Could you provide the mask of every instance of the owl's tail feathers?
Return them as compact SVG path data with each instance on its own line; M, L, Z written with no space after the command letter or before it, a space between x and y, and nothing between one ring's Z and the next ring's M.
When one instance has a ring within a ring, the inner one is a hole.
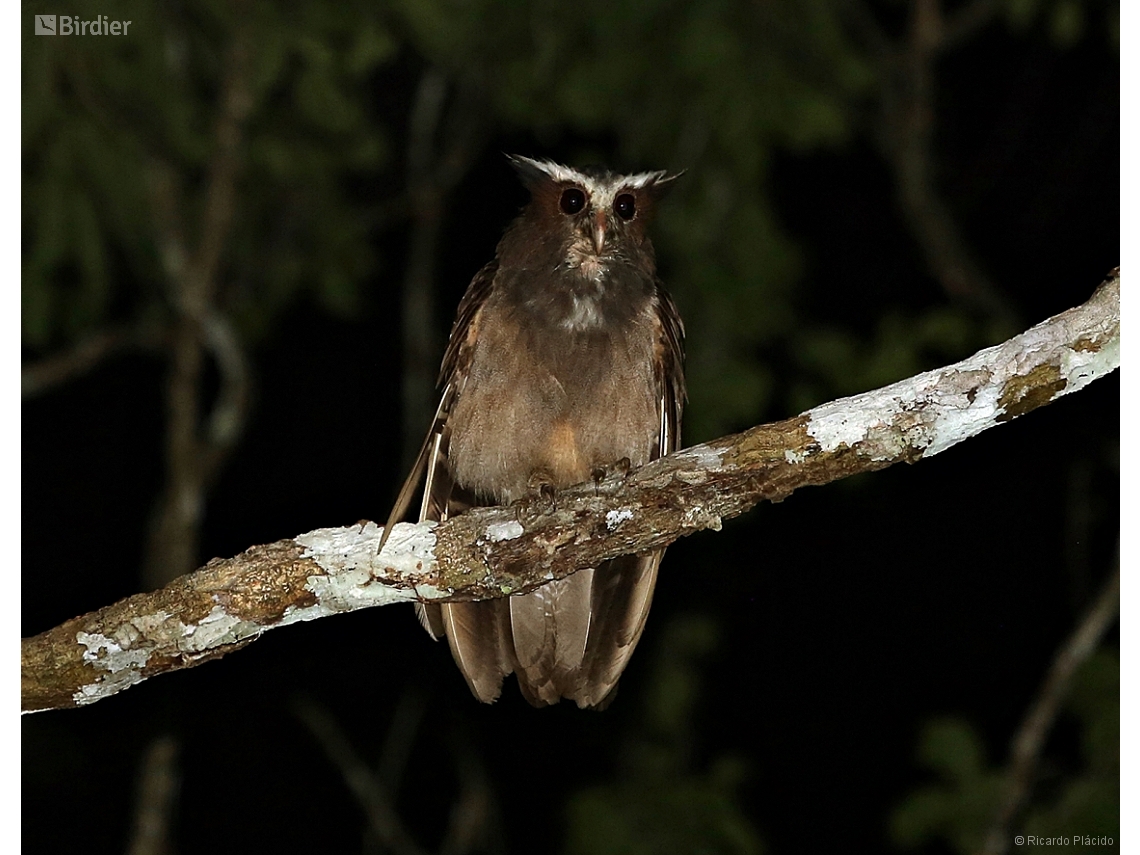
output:
M454 658L476 698L488 704L499 698L503 678L514 671L526 701L537 707L554 704L564 697L575 701L580 708L604 709L615 698L618 682L643 631L648 613L663 551L640 556L625 556L549 583L528 594L484 602L429 605L417 611L425 628L435 636L446 635Z
M576 689L591 627L593 578L595 570L583 569L566 578L548 583L529 594L506 598L506 610L509 615L510 649L520 688L524 696L532 705L543 706L556 703L564 696L568 696Z
M416 602L415 607L416 617L421 625L435 641L444 636L445 632L440 605L420 603Z
M605 709L616 694L619 680L642 634L651 605L659 567L664 551L660 550L644 555L619 557L600 566L595 573L592 595L592 623L575 690L563 693L583 708Z
M503 678L513 670L504 645L504 636L497 601L489 602L455 603L438 606L443 633L447 635L452 654L475 697L485 703L494 702L500 695Z

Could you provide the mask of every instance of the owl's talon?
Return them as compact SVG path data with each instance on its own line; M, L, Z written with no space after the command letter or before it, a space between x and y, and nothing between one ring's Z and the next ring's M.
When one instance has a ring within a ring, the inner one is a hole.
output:
M553 484L543 481L537 487L535 500L541 500L545 505L542 514L553 514L557 509L557 495Z
M629 457L624 457L610 465L594 468L591 472L591 478L594 484L595 496L599 493L603 484L612 477L617 477L623 481L627 479L632 468L632 463Z
M552 514L557 510L557 492L548 473L540 470L532 474L528 480L528 490L526 496L516 503L516 519L525 526L542 516Z

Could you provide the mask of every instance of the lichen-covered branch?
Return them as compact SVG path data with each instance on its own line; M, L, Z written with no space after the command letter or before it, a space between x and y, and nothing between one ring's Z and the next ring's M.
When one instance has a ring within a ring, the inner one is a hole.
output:
M372 523L313 531L289 540L254 547L231 559L217 559L159 590L134 596L22 642L22 709L27 711L78 706L97 701L154 675L198 664L244 646L274 627L393 602L481 600L524 591L615 556L660 547L696 530L719 527L722 519L743 513L762 500L779 501L796 489L927 457L1076 390L1114 370L1119 365L1119 272L1115 270L1087 303L1054 317L1012 339L955 364L876 390L822 405L796 417L685 449L622 476L564 491L553 510L544 503L474 509L442 523L398 524L380 555L375 554L382 529Z

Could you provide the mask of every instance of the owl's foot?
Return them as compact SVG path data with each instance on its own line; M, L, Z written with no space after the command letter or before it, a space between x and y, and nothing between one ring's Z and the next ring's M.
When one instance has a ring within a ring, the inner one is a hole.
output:
M525 526L542 516L554 513L557 508L557 491L553 484L553 477L544 470L535 470L528 479L528 492L516 505L516 519Z
M595 495L602 491L604 483L612 479L624 482L628 477L632 467L630 457L624 457L609 466L598 467L592 470L591 477L594 484Z

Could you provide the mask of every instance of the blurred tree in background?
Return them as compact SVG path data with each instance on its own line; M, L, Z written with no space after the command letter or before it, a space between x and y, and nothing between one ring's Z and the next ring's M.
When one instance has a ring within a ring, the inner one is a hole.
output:
M155 342L169 359L167 386L167 488L155 512L144 579L155 588L198 564L198 534L206 493L242 430L249 391L247 351L298 292L310 289L327 309L346 313L354 307L362 279L373 268L369 222L344 187L348 175L383 168L384 130L370 124L358 94L368 74L396 50L384 31L349 6L301 5L284 17L270 5L217 3L197 7L124 3L104 10L110 20L130 20L139 38L91 37L26 40L23 142L26 160L23 326L27 344L39 351L78 345L80 356L114 346ZM202 413L207 355L220 375L221 388L208 415Z
M192 569L211 556L327 524L381 517L435 404L434 378L456 301L525 197L499 155L503 150L625 169L686 169L655 227L659 266L688 329L687 445L952 361L1084 299L1118 254L1117 171L1118 4L1109 0L756 0L752 2L403 0L384 3L108 2L101 5L23 3L23 264L25 543L45 543L66 519L75 533L46 557L25 553L25 635ZM375 722L391 719L407 773L380 777L415 834L461 851L664 851L654 833L690 851L813 850L791 817L837 814L812 787L878 774L858 808L864 842L884 846L888 812L923 781L910 763L921 717L960 709L979 716L999 753L1053 649L1103 579L1116 529L1115 393L1100 391L1089 424L1023 440L1027 462L1051 453L1047 467L1000 480L1059 497L1049 519L1024 511L1036 534L1017 564L995 557L1011 599L1051 590L1036 645L996 680L1011 687L996 708L986 688L951 710L919 675L900 682L912 704L887 719L895 765L835 756L796 728L850 733L864 701L896 686L897 660L850 665L860 686L820 677L818 651L875 643L849 613L861 602L904 648L940 613L957 614L943 587L964 571L952 548L926 560L927 588L902 563L878 592L842 596L818 570L854 556L876 510L887 506L902 532L908 510L946 518L968 501L982 518L1023 519L999 497L1000 513L931 462L929 492L906 500L866 481L834 491L860 497L799 500L797 515L736 524L699 552L682 543L669 554L678 578L711 566L749 569L749 589L730 604L662 589L641 655L652 676L627 675L616 708L598 717L469 703L442 652L388 613L344 621L255 656L248 673L181 678L75 714L25 723L25 851L55 851L69 823L39 824L65 779L96 774L124 782L154 734L174 733L184 747L174 849L205 841L210 753L264 771L301 752L226 819L211 814L235 841L295 795L290 780L345 792L333 765L304 741L286 700L295 692L323 696L367 755ZM895 815L897 841L972 840L985 831L984 784L999 778L967 724L923 740L948 786ZM397 688L411 685L434 700L422 725L489 763L477 835L440 833L438 812L472 788L438 780L450 751L398 727ZM132 21L128 37L34 37L33 14L93 16ZM1091 712L1079 718L1092 770L1107 768L1116 731ZM124 799L93 851L122 850L134 806ZM1083 679L1073 709L1099 711L1115 682ZM1001 592L986 589L994 627L1021 626ZM345 797L329 824L360 828L359 808ZM1012 453L970 450L985 478ZM1085 778L1056 784L1058 812ZM784 779L751 758L790 758ZM1043 829L1052 821L1039 799L1025 823ZM726 629L682 615L695 607L718 615ZM401 847L374 829L363 850ZM1108 790L1087 788L1089 809L1107 806ZM965 641L951 667L975 668ZM996 532L983 553L1014 540ZM696 704L697 684L719 701ZM762 577L766 565L798 572ZM914 609L914 625L890 620ZM345 650L330 664L319 649Z

